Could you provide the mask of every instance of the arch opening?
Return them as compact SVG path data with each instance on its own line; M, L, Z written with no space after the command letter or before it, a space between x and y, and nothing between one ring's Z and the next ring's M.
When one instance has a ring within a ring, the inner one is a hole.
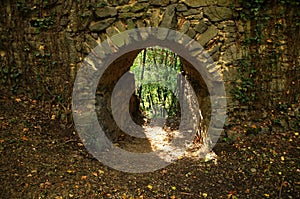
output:
M116 123L112 112L111 101L114 88L121 77L130 70L133 74L129 84L123 88L129 88L136 87L135 92L131 94L130 101L124 103L129 103L129 110L124 110L129 112L132 120L138 125L142 127L148 126L149 128L156 129L150 133L155 134L158 126L163 126L164 131L168 133L169 138L172 139L172 132L178 129L181 115L180 110L180 106L175 94L180 94L179 90L168 89L165 85L180 81L177 74L182 74L189 82L196 95L197 99L198 107L194 114L200 114L201 116L195 136L194 143L201 145L209 124L211 115L211 108L209 92L206 84L202 77L192 65L182 57L178 55L174 52L164 47L155 46L151 46L146 48L135 50L127 53L121 56L111 63L101 78L98 85L96 95L96 111L98 119L108 138L118 146L128 151L135 152L146 153L155 150L149 139L139 138L126 134ZM145 78L145 72L143 79L141 72L147 68L148 73L155 73L151 76L160 75L165 75L169 71L168 78L177 78L176 81L168 79L162 84L156 84L142 82ZM169 55L173 56L174 60L173 67L165 67L163 71L165 74L156 74L158 67L163 67L161 61L167 62ZM143 66L143 59L147 58L147 50L155 56L148 56L150 64ZM166 118L165 122L161 124L150 121L154 118ZM151 99L151 88L156 91L156 96L158 100ZM163 94L160 97L157 91L159 91ZM156 103L150 104L151 100ZM191 100L191 104L196 103ZM119 107L127 107L122 105ZM124 118L126 121L128 118Z
M181 74L181 70L182 66L178 55L172 51L166 48L162 48L158 46L150 47L144 49L139 53L130 69L130 71L134 74L136 87L135 92L139 99L140 104L138 105L148 119L153 118L159 118L180 117L180 105L177 97L175 96L180 92L179 81L180 80L178 74Z

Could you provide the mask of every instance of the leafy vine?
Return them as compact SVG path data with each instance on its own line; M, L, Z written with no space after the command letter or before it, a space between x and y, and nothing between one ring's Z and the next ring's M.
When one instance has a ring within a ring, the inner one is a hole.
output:
M300 37L300 14L298 10L300 2L295 0L280 0L276 1L262 0L238 0L239 11L237 19L248 25L246 33L244 38L243 43L248 49L249 54L240 60L238 69L239 81L235 82L231 93L234 99L245 105L270 107L284 100L288 103L295 103L299 102L300 97L297 91L300 87L299 76L299 71L300 67L299 62L300 57L298 48Z

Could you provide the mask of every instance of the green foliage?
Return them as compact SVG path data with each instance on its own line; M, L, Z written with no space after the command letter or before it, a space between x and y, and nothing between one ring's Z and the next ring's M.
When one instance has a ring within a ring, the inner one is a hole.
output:
M300 2L295 0L267 1L269 0L238 0L239 5L242 9L238 13L239 15L238 20L245 22L249 22L250 27L250 31L245 31L243 45L248 48L249 54L239 61L238 66L238 81L235 83L232 92L233 98L242 104L251 105L257 100L262 104L267 104L271 100L277 100L271 96L270 91L268 94L262 85L271 84L271 82L277 75L286 75L291 84L295 84L296 81L293 75L300 67L299 60L299 50L297 50L299 45L300 13L298 9ZM290 61L286 62L290 65L288 69L283 69L282 64L287 57ZM293 86L294 90L290 92L294 96L298 87L300 86L298 80L298 85ZM286 98L283 93L282 96L277 96L277 98ZM287 76L287 71L291 74L292 75ZM296 98L290 100L294 102ZM282 48L286 45L286 49Z
M177 99L173 92L166 88L167 87L163 87L159 84L154 84L147 84L142 86L142 103L141 101L142 108L147 114L148 116L155 117L164 117L166 116L164 110L166 111L168 116L171 116L176 115L178 108Z
M147 48L145 54L143 50L137 57L130 70L135 74L135 79L137 88L136 92L137 92L141 100L140 108L145 112L147 116L152 117L165 117L166 115L171 116L176 115L179 109L178 99L176 98L177 76L180 71L181 66L178 56L170 50L157 47Z
M243 59L239 61L239 66L238 70L239 78L241 78L234 82L234 89L231 90L231 93L234 99L239 101L242 104L250 104L257 98L256 93L256 89L254 79L255 74L256 76L256 70L251 64L248 59Z
M39 18L35 19L31 21L31 25L36 28L38 28L38 30L46 30L50 29L54 26L55 22L55 19L51 16L45 16L47 17Z
M10 67L6 65L0 60L0 71L1 83L2 85L6 85L9 86L10 90L14 93L16 93L17 90L20 85L20 78L22 74L22 72L19 68L15 67Z
M20 0L18 1L17 1L16 5L18 10L21 14L25 16L26 15L30 12L31 8L30 10L30 6L29 8L24 0Z
M16 2L16 6L19 13L22 17L30 17L32 13L33 15L34 13L39 15L41 10L41 8L46 10L46 9L50 8L58 2L50 2L47 0L35 1L17 0Z

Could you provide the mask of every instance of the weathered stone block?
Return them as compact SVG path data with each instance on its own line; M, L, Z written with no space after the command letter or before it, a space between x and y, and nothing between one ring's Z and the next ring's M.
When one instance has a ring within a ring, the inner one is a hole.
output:
M121 32L125 31L126 29L126 27L124 23L119 20L119 21L116 22L115 25L118 31Z
M230 26L226 26L224 29L225 32L233 33L237 32L237 31L236 27Z
M90 23L89 29L93 32L100 32L110 26L115 20L115 18L108 18L108 19L96 22L91 22L91 25Z
M196 34L195 30L193 28L189 28L189 29L187 33L187 34L190 38L194 38Z
M100 8L96 9L95 13L97 17L101 18L112 17L117 15L117 11L116 8L112 7L103 7L105 8Z
M207 2L204 0L182 0L182 2L183 2L187 5L194 8L198 8L200 7L207 6Z
M106 32L108 35L110 37L119 33L117 29L115 27L111 26L112 27L108 27L106 30Z
M143 13L120 13L119 16L119 18L123 19L124 18L139 18L143 16L145 14Z
M202 7L214 5L228 7L232 1L228 0L181 0L191 7Z
M230 5L231 2L232 4L232 1L226 0L217 0L217 5L220 6L224 6L225 7Z
M129 3L129 0L107 0L107 2L111 5L115 6L127 4Z
M151 26L155 27L159 27L158 26L161 20L160 11L160 9L156 9L152 10L152 13L150 18L150 22Z
M168 28L172 28L176 27L177 23L177 21L175 13L175 9L176 5L171 5L169 6L168 6L163 16L162 22L161 22L160 26L163 27Z
M214 22L227 20L232 18L232 14L233 14L231 9L226 7L209 6L209 7L204 8L204 15L206 15L210 20Z
M204 46L212 39L218 34L218 30L215 26L211 25L212 26L209 26L207 30L196 39L200 44L200 45Z
M85 41L92 49L98 45L97 41L91 36L88 34L86 34L85 37Z
M200 33L200 34L204 32L208 29L208 27L204 21L202 19L195 27L196 32Z
M149 4L150 3L137 3L133 5L131 9L131 12L137 12L142 11L148 8Z
M183 22L183 23L179 29L180 32L185 33L189 30L190 24L190 22L188 21L187 21Z
M162 6L165 6L169 5L170 1L171 0L151 0L149 1L150 5Z
M190 9L187 11L182 13L183 16L188 16L193 15L200 14L201 10L199 9Z
M118 11L122 13L126 13L131 11L132 6L130 5L125 5L123 6L118 8Z
M126 24L127 22L127 28L128 30L133 29L135 28L135 24L132 19L127 19Z
M182 4L178 4L176 7L176 11L181 12L183 12L188 10L186 5Z

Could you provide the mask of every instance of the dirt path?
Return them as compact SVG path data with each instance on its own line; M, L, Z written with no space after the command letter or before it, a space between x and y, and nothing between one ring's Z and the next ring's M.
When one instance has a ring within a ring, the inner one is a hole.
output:
M0 128L1 132L0 136L1 176L0 198L123 198L243 198L300 198L300 171L299 132L294 131L265 133L254 136L242 137L232 142L222 142L216 145L214 150L217 155L217 161L207 161L184 157L179 159L167 167L154 172L141 174L133 174L121 172L111 169L94 159L85 149L73 129L53 116L58 116L59 108L21 97L0 99ZM160 138L153 146L162 147Z

